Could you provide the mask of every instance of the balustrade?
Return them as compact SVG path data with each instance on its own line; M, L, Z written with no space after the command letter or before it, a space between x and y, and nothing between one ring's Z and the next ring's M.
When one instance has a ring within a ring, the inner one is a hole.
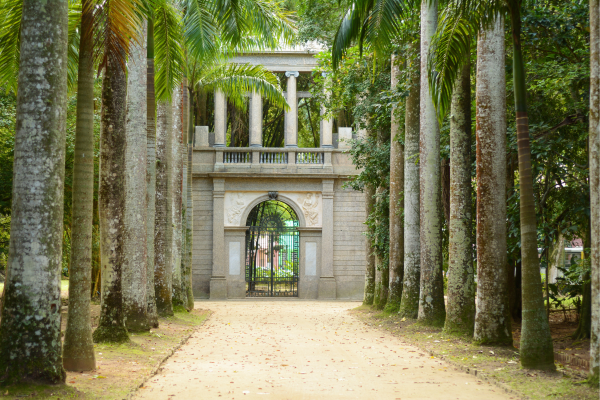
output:
M324 162L324 154L321 152L298 152L296 155L296 163L299 164L323 164Z
M241 152L237 151L228 151L223 153L223 163L227 164L242 163L252 163L251 152L245 151Z

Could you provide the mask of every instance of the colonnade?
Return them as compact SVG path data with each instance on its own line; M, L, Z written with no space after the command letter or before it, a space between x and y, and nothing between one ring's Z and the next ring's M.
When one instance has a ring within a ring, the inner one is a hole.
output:
M299 76L299 71L286 71L287 82L286 99L290 107L285 113L284 134L286 148L298 148L298 106L297 79ZM226 147L227 119L227 102L225 94L222 91L216 90L214 96L214 124L215 136L214 147ZM262 99L259 93L254 92L250 94L249 147L262 147L262 124L263 120L262 109ZM327 119L322 121L321 126L321 148L333 148L333 119ZM325 114L325 107L321 105L321 115ZM325 72L322 76L326 76Z

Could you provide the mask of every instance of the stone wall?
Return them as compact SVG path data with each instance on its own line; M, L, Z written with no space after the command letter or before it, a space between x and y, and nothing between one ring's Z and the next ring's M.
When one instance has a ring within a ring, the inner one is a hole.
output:
M364 291L365 271L365 249L364 242L366 238L363 233L366 229L365 220L364 194L342 186L344 181L339 179L335 183L334 208L334 274L336 278L336 286L337 298L362 300Z
M209 286L212 269L212 247L213 211L212 207L213 203L213 186L212 179L208 178L194 178L193 183L194 214L193 239L193 290L195 298L209 298Z

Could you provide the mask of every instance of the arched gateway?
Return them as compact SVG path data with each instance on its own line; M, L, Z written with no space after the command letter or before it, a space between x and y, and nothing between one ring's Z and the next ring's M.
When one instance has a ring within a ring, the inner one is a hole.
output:
M295 211L287 204L278 200L269 200L256 205L251 211L247 219L245 262L246 297L298 297L298 287L300 252L299 221Z
M347 150L354 130L324 116L318 121L312 121L307 107L311 107L310 76L318 66L315 56L317 51L306 48L290 48L267 52L257 51L238 55L232 61L244 64L261 65L278 74L290 109L262 114L267 105L258 93L248 93L247 114L237 112L237 118L243 114L249 116L248 124L236 124L236 138L245 137L244 141L233 140L233 114L228 114L228 103L223 92L214 91L214 124L195 128L193 156L193 289L195 298L234 299L259 296L296 297L303 299L363 299L365 273L364 194L347 187L346 182L358 173ZM277 134L277 141L272 141L267 133L267 127ZM271 117L278 118L276 123L264 123Z

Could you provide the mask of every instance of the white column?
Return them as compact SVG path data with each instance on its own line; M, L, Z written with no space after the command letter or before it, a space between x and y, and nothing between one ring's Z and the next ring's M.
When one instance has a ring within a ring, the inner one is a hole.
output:
M321 127L321 148L333 148L332 140L333 130L333 119L326 119L322 120ZM327 87L329 82L331 78L329 73L322 73L322 76L326 78L325 96L328 100L331 94L330 91ZM321 105L321 116L323 116L326 111L324 105Z
M290 147L297 148L297 139L297 102L296 83L296 79L299 75L299 72L295 71L288 71L284 74L288 77L287 88L287 101L291 109L285 113L285 147Z
M214 122L215 136L214 147L226 147L227 116L227 109L226 96L222 91L216 90L214 94Z
M253 91L251 95L250 108L250 147L262 147L262 122L263 118L262 113L262 99L260 94Z

